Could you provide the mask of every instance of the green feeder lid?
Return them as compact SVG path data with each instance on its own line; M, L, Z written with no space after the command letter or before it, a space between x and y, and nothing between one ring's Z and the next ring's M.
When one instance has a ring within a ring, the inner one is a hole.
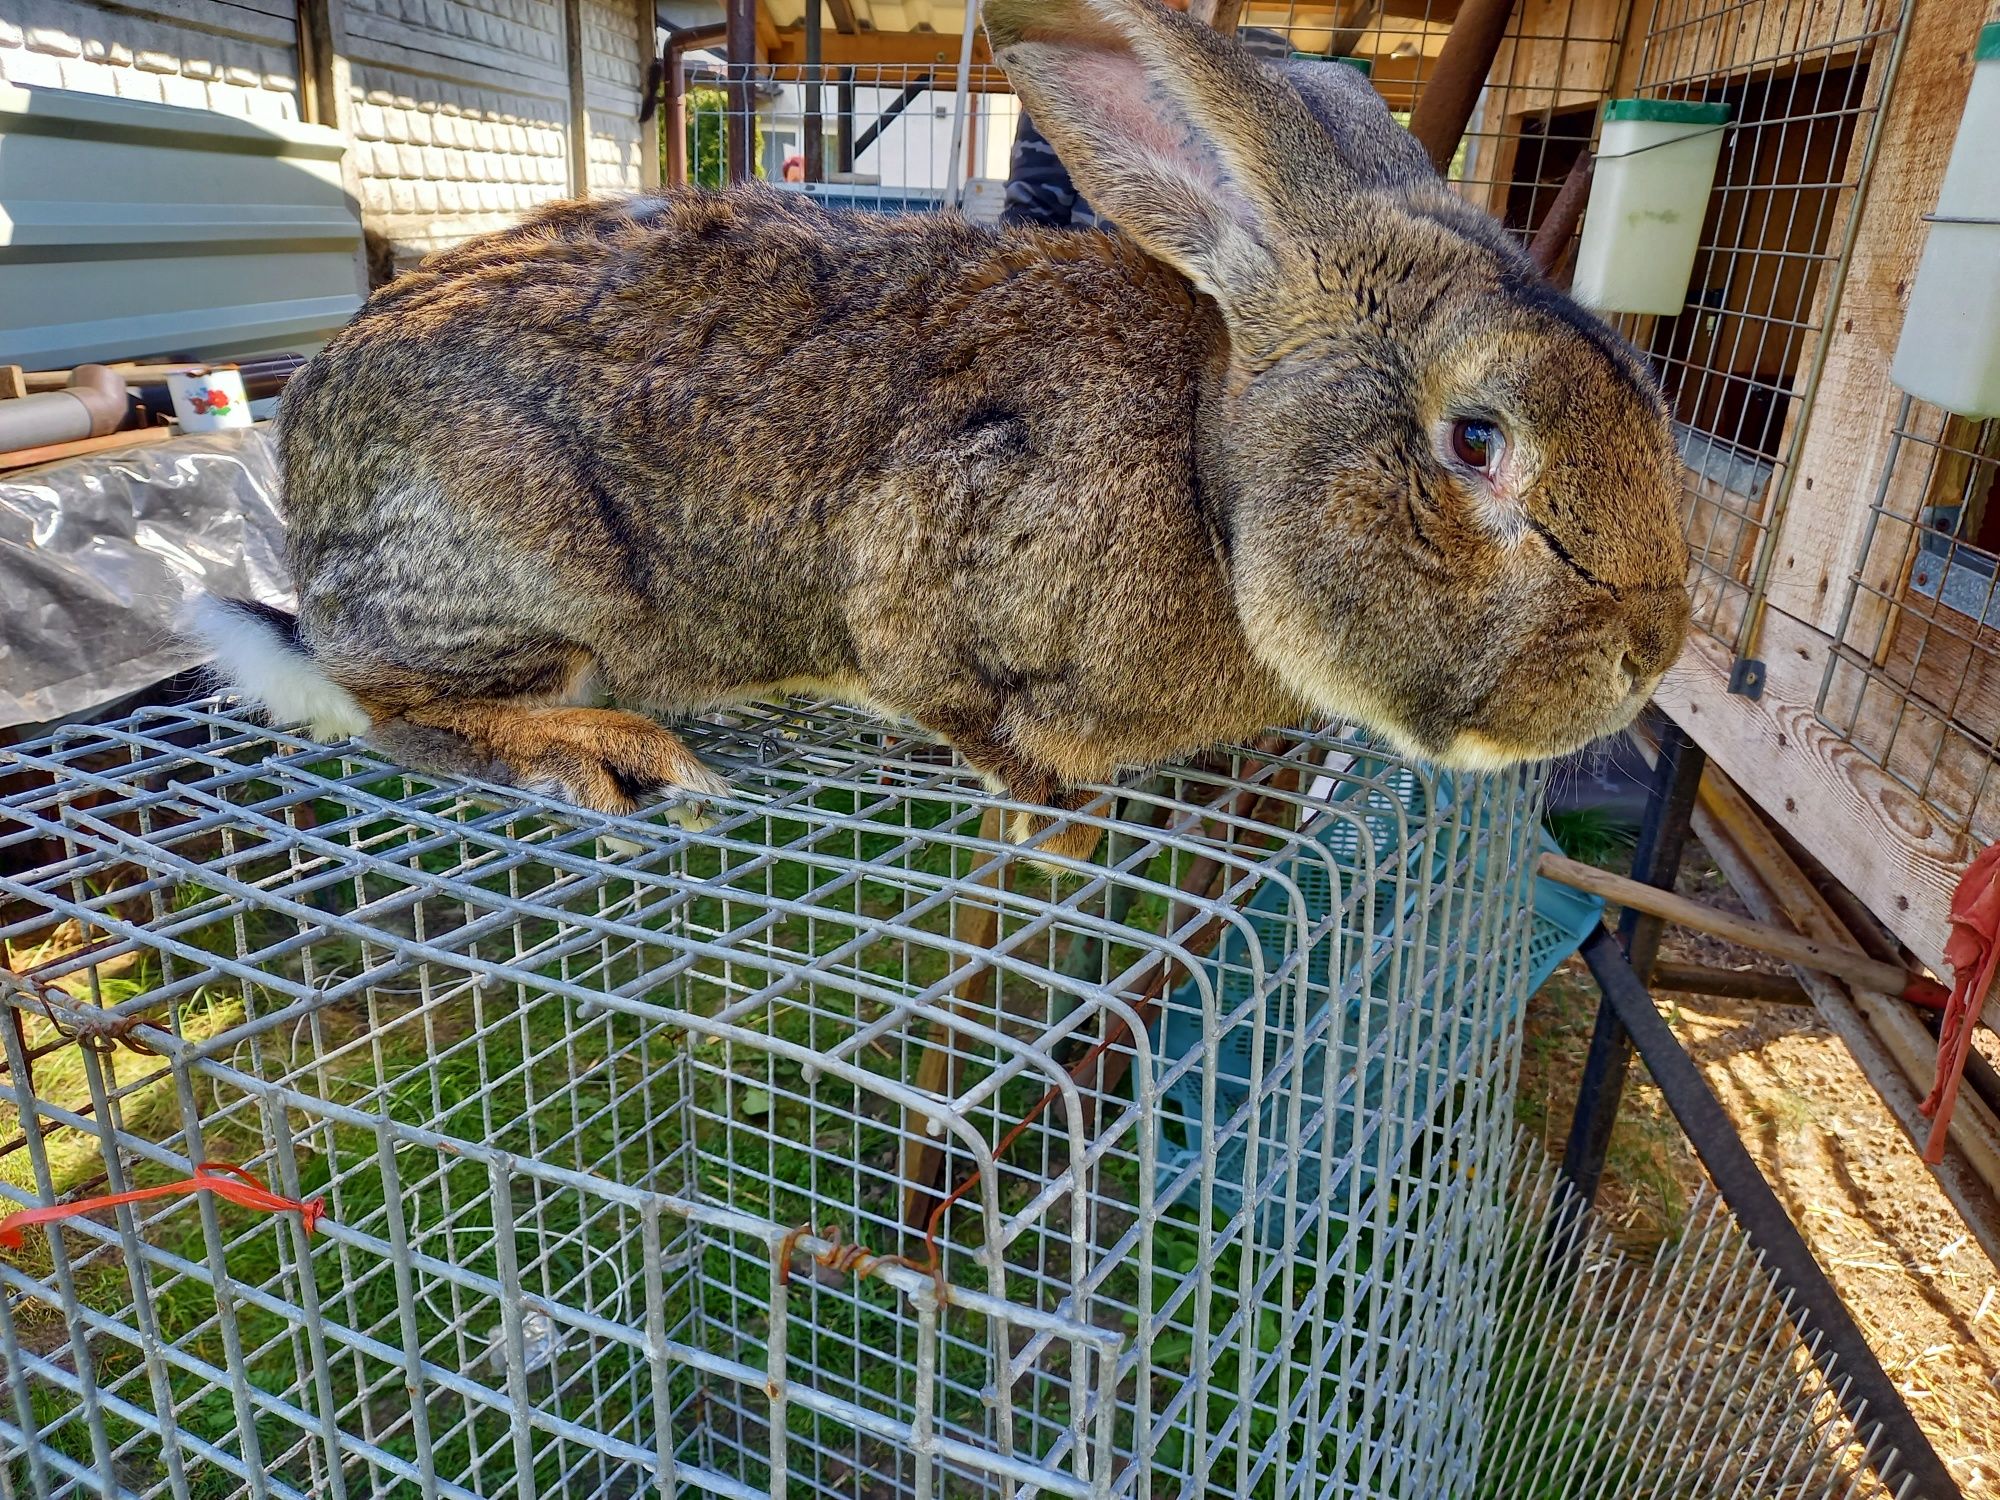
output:
M1729 106L1688 101L1629 98L1611 100L1606 104L1605 121L1631 121L1699 125L1722 125L1729 121Z
M1982 27L1975 46L1975 61L2000 60L2000 22L1993 22Z

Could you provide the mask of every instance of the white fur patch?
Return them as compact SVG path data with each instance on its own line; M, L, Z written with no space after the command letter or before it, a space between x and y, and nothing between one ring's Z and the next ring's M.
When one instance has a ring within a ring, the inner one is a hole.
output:
M211 653L215 673L230 690L262 711L275 726L303 726L316 740L331 741L359 735L367 731L371 719L352 695L328 678L318 665L269 624L203 594L193 596L183 618L183 629Z

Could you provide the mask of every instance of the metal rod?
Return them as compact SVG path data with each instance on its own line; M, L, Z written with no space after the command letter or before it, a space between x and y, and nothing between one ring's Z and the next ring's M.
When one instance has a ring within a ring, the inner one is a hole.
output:
M1599 1005L1564 1157L1563 1172L1584 1208L1594 1205L1633 1049L1631 1039L1608 1002ZM1634 876L1648 886L1669 889L1676 879L1706 756L1677 726L1667 721L1633 864ZM1620 923L1619 937L1638 974L1648 975L1658 950L1661 920L1627 906Z
M1872 1426L1887 1440L1886 1448L1871 1450L1870 1459L1885 1482L1899 1478L1915 1481L1905 1500L1952 1500L1961 1493L1784 1208L1750 1156L1722 1108L1608 931L1600 927L1585 940L1581 952L1601 988L1605 1004L1617 1017L1713 1181L1787 1297L1785 1307L1850 1420L1864 1433Z
M1426 150L1440 175L1447 171L1473 113L1512 14L1514 0L1465 0L1443 45L1431 77L1424 86L1408 128Z
M855 138L855 97L854 68L844 66L840 71L836 97L836 154L837 170L843 174L853 174L857 153Z
M1588 200L1595 159L1589 147L1585 145L1570 169L1529 245L1529 254L1539 269L1553 280L1574 238Z
M1539 859L1536 873L1567 886L1601 896L1652 917L1720 937L1804 967L1846 979L1874 990L1934 1008L1941 1008L1949 992L1937 982L1856 950L1818 941L1784 929L1725 912L1640 881L1630 879L1557 855L1544 853Z
M687 186L689 164L687 134L685 72L685 52L689 49L722 39L726 31L725 25L717 24L672 32L668 40L664 65L665 121L662 127L665 137L665 181L671 187Z
M887 128L920 97L931 89L932 75L926 72L905 86L858 138L841 145L840 149L846 159L845 171L852 171L852 161L867 151ZM851 109L842 114L851 134L852 118ZM852 86L843 84L850 97Z
M963 160L961 149L968 137L968 112L971 107L970 76L974 46L978 29L978 0L966 0L963 18L960 51L956 74L951 136L946 160L950 174L945 200L946 207L955 211L962 206L964 191L970 175L968 164Z

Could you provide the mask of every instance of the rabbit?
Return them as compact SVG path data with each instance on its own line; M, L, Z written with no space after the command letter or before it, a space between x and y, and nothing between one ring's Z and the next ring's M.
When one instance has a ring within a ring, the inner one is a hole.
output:
M1675 447L1655 381L1630 346L1544 280L1500 225L1450 192L1372 90L1346 67L1271 67L1154 0L986 0L984 21L1000 64L1112 233L979 227L952 216L842 215L767 187L569 202L440 254L382 288L289 384L279 430L297 615L220 599L197 606L195 626L240 694L323 738L363 734L404 766L541 790L609 815L671 792L696 805L728 790L658 718L798 690L828 695L924 725L1015 803L1007 833L1052 864L1093 854L1082 785L1316 715L1362 724L1408 756L1475 771L1558 755L1628 723L1681 649L1689 615Z

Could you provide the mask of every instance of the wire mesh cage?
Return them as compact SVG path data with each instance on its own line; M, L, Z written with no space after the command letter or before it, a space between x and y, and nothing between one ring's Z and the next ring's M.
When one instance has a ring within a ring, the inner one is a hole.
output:
M1886 1494L1761 1262L1711 1203L1651 1265L1620 1255L1511 1121L1519 1005L1577 916L1530 899L1539 787L1526 773L1451 781L1329 733L1299 733L1100 791L1101 859L1053 875L989 836L996 804L933 743L826 704L752 710L703 725L694 739L738 787L702 833L404 776L353 748L298 744L202 704L69 731L8 753L0 778L4 1054L0 1197L20 1205L136 1191L241 1166L276 1192L267 1215L204 1192L93 1208L35 1230L0 1265L0 1490L10 1495L1115 1496L1825 1496Z
M1514 1025L1528 960L1536 783L1522 774L1456 785L1322 734L1102 792L1105 858L1052 879L980 831L989 799L935 747L829 708L750 714L707 728L704 749L740 789L712 831L600 820L407 779L357 753L283 742L217 711L161 711L11 752L2 844L39 850L32 875L9 877L7 1093L20 1117L0 1188L18 1204L146 1185L220 1158L326 1213L249 1219L206 1194L76 1219L0 1267L15 1479L29 1494L190 1493L197 1472L233 1476L246 1493L627 1494L1279 1494L1303 1465L1326 1495L1462 1493L1478 1459L1479 1409L1460 1400L1488 1345L1474 1312L1490 1280ZM1249 1067L1235 1092L1213 1088L1215 1055L1241 1033ZM1238 906L1251 889L1283 893L1254 926ZM1169 1169L1168 1140L1208 1143Z
M1898 409L1817 703L1819 719L1917 797L1965 855L2000 831L2000 810L1994 806L1993 770L2000 753L2000 665L1996 665L1996 571L2000 550L2000 422L1963 419L1905 396Z
M1684 461L1687 528L1693 554L1696 628L1743 651L1752 643L1772 561L1772 543L1789 501L1797 450L1816 391L1825 342L1820 336L1841 296L1887 88L1891 87L1911 9L1905 0L1845 0L1805 8L1779 0L1660 0L1646 25L1633 92L1643 97L1725 105L1731 117L1683 312L1669 318L1624 318L1624 331L1652 360L1673 411Z

